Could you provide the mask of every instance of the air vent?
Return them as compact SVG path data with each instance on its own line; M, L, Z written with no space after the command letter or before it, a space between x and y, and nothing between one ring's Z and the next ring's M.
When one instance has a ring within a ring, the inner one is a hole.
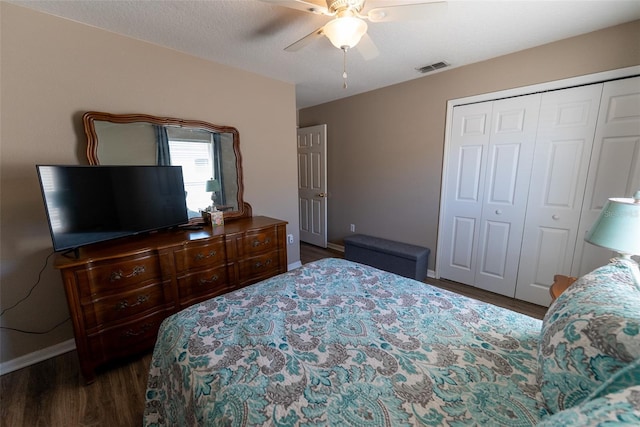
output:
M435 71L439 69L445 68L449 66L450 64L444 61L440 61L440 62L435 63L418 68L416 68L417 71L424 74L427 73Z

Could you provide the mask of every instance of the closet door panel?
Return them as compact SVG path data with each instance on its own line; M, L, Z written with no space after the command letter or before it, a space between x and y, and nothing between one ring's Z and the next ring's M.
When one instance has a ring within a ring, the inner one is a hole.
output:
M593 187L592 207L596 208L597 210L602 209L604 202L611 197L630 197L637 189L634 191L638 184L637 170L638 156L638 144L640 137L636 136L629 137L604 138L599 148L598 153L594 153L594 159L598 160L595 166L595 175L597 179L593 182ZM595 201L597 206L593 206ZM603 203L597 203L598 200Z
M640 187L640 76L604 83L602 99L587 182L576 247L571 274L575 276L581 276L600 266L605 265L611 257L616 256L615 252L586 243L584 238L599 215L608 198L615 197L631 197Z
M480 260L476 269L475 286L486 290L513 297L515 290L523 227L526 210L527 196L534 151L535 134L538 118L540 94L526 96L494 101L491 132L485 182L485 189L479 235L478 256Z
M458 172L455 191L455 199L458 205L452 218L453 229L451 233L451 256L450 265L464 272L473 272L473 248L477 232L477 217L481 214L479 210L481 182L482 162L484 150L483 145L471 145L469 146L462 146L458 152Z
M481 250L479 251L481 260L479 273L497 279L505 279L507 267L507 255L510 232L511 232L511 225L506 222L501 222L487 221L484 223L483 234L481 240Z
M473 272L473 245L476 228L476 219L467 217L458 216L453 218L453 231L451 235L452 240L450 244L451 246L450 255L451 253L449 264L452 268L456 268L465 272Z
M492 106L490 102L456 107L454 111L450 141L443 184L443 205L440 234L441 233L438 259L440 276L462 283L473 285L476 266L476 252L484 189L484 181Z
M477 203L480 202L481 175L482 169L482 161L485 147L482 145L461 146L457 154L458 166L458 171L455 192L455 200L461 202Z
M517 282L516 298L542 305L550 305L549 289L555 274L569 274L571 267L581 213L583 197L602 89L602 84L545 93L542 97L529 195L522 245L521 260Z

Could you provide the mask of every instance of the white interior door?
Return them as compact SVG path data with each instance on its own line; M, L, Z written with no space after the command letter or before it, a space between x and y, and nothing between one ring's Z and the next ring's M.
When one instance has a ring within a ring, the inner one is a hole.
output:
M551 301L549 290L555 274L570 274L580 219L586 179L588 172L602 89L602 84L598 84L544 93L542 97L529 195L516 292L516 298L548 307Z
M587 273L598 267L606 264L616 254L605 249L586 243L584 238L599 215L608 198L615 197L631 197L640 187L640 77L605 82L595 137L592 157L586 184L586 188L578 234L578 240L571 274L578 277Z
M299 128L297 132L298 184L299 206L300 240L304 242L325 248L327 247L327 186L326 153L327 144L326 125L317 125L312 127Z

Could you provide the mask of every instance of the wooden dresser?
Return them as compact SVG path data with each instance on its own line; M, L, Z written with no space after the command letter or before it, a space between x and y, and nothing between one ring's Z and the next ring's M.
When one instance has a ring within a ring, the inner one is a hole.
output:
M153 348L160 322L169 315L198 302L254 283L287 270L286 237L286 221L257 216L227 222L223 227L213 229L209 226L196 231L182 230L164 231L81 247L78 258L58 255L54 265L61 271L73 324L76 344L82 373L87 383L95 380L95 368L113 360L129 356Z

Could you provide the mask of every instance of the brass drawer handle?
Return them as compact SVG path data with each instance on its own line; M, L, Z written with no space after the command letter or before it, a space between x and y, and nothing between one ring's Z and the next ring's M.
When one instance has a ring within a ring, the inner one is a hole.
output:
M263 267L267 267L271 265L272 261L270 258L263 263L259 261L254 264L254 268L258 269Z
M129 329L125 331L121 334L121 336L126 338L139 336L144 334L152 328L152 324L148 323L146 323L136 330L132 329Z
M201 286L213 283L215 283L219 280L219 276L216 274L211 277L211 279L200 279L198 284Z
M260 240L254 240L252 243L252 245L255 249L255 247L268 245L271 243L271 239L269 238L267 238L263 241L265 242L258 241Z
M127 275L124 274L122 270L113 271L110 276L110 281L112 282L123 279L124 278L129 278L137 276L141 274L145 273L146 270L144 266L134 266L131 273Z
M197 261L201 261L201 260L213 257L217 254L217 251L216 250L212 250L206 255L205 255L201 253L197 253L194 257L195 260Z
M129 308L137 306L141 304L143 304L149 300L149 295L142 295L138 296L133 304L129 304L128 300L123 300L117 303L115 307L117 311L120 311Z

